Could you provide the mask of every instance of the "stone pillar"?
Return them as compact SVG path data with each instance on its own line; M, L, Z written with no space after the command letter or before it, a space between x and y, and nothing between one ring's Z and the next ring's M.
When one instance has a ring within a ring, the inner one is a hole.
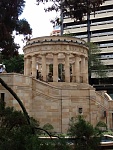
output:
M32 56L32 77L35 77L36 79L36 72L37 74L36 69L36 56L34 56L36 55Z
M31 76L31 67L30 56L26 58L26 74L27 76Z
M75 61L72 65L72 82L76 82L75 69Z
M54 53L53 56L53 82L58 82L58 53Z
M88 58L86 56L85 61L85 69L86 67L85 72L86 83L88 83Z
M70 82L70 67L69 58L69 54L67 53L65 53L65 82Z
M81 56L81 74L83 79L83 83L86 83L86 72L85 69L86 71L85 60L85 56Z
M38 71L41 72L42 66L41 64L38 64Z
M46 54L44 54L46 53L42 54L42 71L41 74L42 72L42 77L45 82L46 80Z
M26 58L24 58L24 75L26 75Z
M49 72L49 64L46 64L47 76Z
M75 54L75 74L76 82L79 83L80 83L80 71L79 60L80 58L78 57L80 56Z

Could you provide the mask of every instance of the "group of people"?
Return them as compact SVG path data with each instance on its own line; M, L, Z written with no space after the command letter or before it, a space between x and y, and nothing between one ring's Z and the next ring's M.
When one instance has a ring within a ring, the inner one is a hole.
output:
M53 82L53 77L52 72L49 72L46 79L47 82ZM43 77L40 71L37 70L36 80L37 79L38 79L42 81L43 81ZM58 82L64 82L65 81L65 77L63 72L62 75L62 80L59 76L58 78Z
M43 81L43 77L40 71L37 70L37 74L36 78L42 81Z

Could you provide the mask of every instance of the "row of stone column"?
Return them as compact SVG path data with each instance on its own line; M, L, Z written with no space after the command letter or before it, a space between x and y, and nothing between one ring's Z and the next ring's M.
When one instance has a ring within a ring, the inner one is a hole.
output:
M70 78L72 78L72 82L76 82L78 83L82 82L84 83L88 83L88 63L87 58L83 55L79 56L81 55L73 54L74 56L74 60L72 65L71 63L72 67L72 74L70 74L70 56L69 58L70 54L69 53L65 53L65 58L64 62L65 62L64 66L65 70L65 82L70 82ZM37 69L36 67L37 65L36 59L38 57L34 55L34 56L25 58L24 63L24 75L36 77ZM43 76L43 80L46 81L47 79L47 74L49 71L49 65L46 59L46 54L42 54L41 57L42 57L41 66L41 70L39 68L40 65L38 63L38 70L41 71L42 76ZM58 63L59 65L58 58L58 53L54 53L53 56L53 82L58 82Z

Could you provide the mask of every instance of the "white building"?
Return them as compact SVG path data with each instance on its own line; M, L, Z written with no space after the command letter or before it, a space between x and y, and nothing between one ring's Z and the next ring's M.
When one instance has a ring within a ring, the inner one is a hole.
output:
M58 25L54 27L52 32L51 32L50 36L59 36L61 34L60 29L60 25L59 27Z

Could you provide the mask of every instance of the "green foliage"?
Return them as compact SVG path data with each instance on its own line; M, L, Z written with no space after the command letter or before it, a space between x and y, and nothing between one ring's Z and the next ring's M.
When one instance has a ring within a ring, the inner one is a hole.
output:
M32 136L32 129L30 125L28 123L24 114L20 111L15 110L13 107L5 107L5 105L3 101L1 99L0 104L0 150L6 150L4 149L13 150L11 149L16 150L22 149L20 150L25 150L27 142L28 141L26 141L29 136ZM31 125L35 124L38 128L39 124L38 121L36 125L36 120L35 120L31 118L30 119L32 123ZM35 123L33 123L34 121Z
M100 145L101 138L101 134L99 129L98 128L94 128L93 125L92 126L89 122L85 121L85 119L83 117L79 116L76 118L72 118L70 121L69 126L68 133L70 136L74 136L75 138L75 149L78 150L94 150L98 149L99 143Z
M12 57L9 59L5 59L4 58L3 63L6 67L6 72L11 73L9 72L22 73L24 72L24 58L23 54L20 54L20 55Z
M103 132L102 131L102 135L112 135L113 137L113 131L111 130L107 130Z
M59 139L55 138L57 139L53 139L47 138L49 139L45 138L38 138L38 137L34 135L29 137L28 137L26 146L26 150L53 150L51 149L56 150L71 150L70 146L66 145L66 143L64 139Z
M73 37L75 35L72 33L68 32L66 35L66 33L62 35L68 37Z
M17 24L16 28L17 34L22 34L27 35L28 33L31 34L32 32L32 31L29 24L26 20L27 19L22 19L18 21Z
M6 108L2 106L1 107L3 109L0 109L0 150L7 149L12 150L10 149L14 149L15 150L20 148L20 149L24 150L24 143L23 143L25 139L24 140L25 135L29 133L30 135L31 133L31 129L28 125L27 121L25 117L22 113L21 111L15 111L13 107L9 108L11 107L6 107ZM3 105L3 102L0 103L2 105Z
M43 128L44 129L50 132L53 132L51 131L55 128L49 123L48 123L44 125Z
M98 45L95 44L91 42L90 43L86 43L86 46L89 48L88 53L88 74L90 78L91 76L92 75L90 74L95 73L98 78L105 78L107 77L106 73L107 74L106 68L107 69L105 65L103 63L99 58L99 56L101 52L100 47L99 49ZM71 33L67 33L69 34L65 34L62 36L73 36L73 34Z
M7 59L11 58L9 57L17 56L18 54L19 45L14 43L14 38L10 36L9 37L5 37L5 36L1 39L0 37L0 45L1 53L0 54L2 59ZM2 61L1 59L1 64L2 62Z
M55 138L55 140L50 138L47 139L39 138L40 134L39 129L39 122L37 122L34 118L30 118L30 124L28 124L28 122L24 114L20 111L15 110L13 107L5 107L5 104L3 100L0 100L0 150L20 150L52 150L50 149L59 150L68 150L71 148L65 144L67 143L62 139ZM33 128L36 129L36 126L38 130L33 134L32 130ZM46 127L52 128L52 125L48 124L47 123Z
M30 32L32 31L29 24L25 19L19 20L19 16L21 15L25 6L25 1L23 0L0 0L0 44L1 54L2 54L4 58L9 58L14 56L18 54L18 51L19 45L14 42L14 38L15 38L12 33L14 32L12 31L16 31L17 34L24 34L22 35L26 36L32 33Z
M77 20L82 20L84 15L86 15L86 14L91 12L95 12L95 9L96 11L99 7L105 0L89 0L91 1L87 0L62 0L64 1L58 0L36 0L38 5L41 3L45 3L44 4L49 2L53 2L51 6L50 6L46 9L44 10L49 11L55 10L58 11L60 9L62 9L62 12L67 15L71 17L71 18L75 18Z
M106 123L105 123L101 121L99 121L96 126L97 128L101 128L102 127L107 128L107 127Z
M100 78L105 78L106 76L106 70L105 72L106 68L106 67L99 58L99 53L100 55L101 51L98 46L98 45L95 44L90 42L90 43L85 44L89 47L88 54L88 73L90 77L91 75L92 74L90 73L95 72L96 75Z

